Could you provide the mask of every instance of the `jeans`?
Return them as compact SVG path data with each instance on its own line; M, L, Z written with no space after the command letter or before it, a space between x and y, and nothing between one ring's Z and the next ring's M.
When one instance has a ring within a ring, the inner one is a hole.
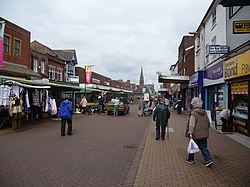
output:
M210 155L209 151L207 147L207 138L203 139L194 139L195 142L198 146L203 156L206 163L208 163L208 162L212 161L212 159ZM190 161L194 161L194 155L196 154L189 154L188 156L188 160Z
M67 134L71 134L72 132L72 120L64 119L62 117L61 122L61 135L65 134L65 129L66 123L67 121L68 129L67 130Z
M118 105L114 105L114 116L118 116Z
M103 108L102 104L99 104L99 113L98 111L99 114L103 112Z

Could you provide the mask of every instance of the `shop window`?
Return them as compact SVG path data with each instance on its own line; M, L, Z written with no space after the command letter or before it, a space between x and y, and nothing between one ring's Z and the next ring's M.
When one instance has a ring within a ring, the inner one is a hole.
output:
M232 83L231 86L231 99L232 105L231 103L232 109L233 123L236 127L236 130L244 134L248 134L249 129L248 128L248 101L249 98L248 93L248 82L241 82L237 83Z

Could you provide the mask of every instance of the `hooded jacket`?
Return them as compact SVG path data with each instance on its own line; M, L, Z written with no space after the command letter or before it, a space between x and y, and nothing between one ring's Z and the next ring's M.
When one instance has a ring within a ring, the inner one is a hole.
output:
M208 138L209 136L209 129L210 123L207 114L205 110L201 108L195 108L191 113L189 119L189 121L187 125L186 132L186 136L189 136L187 135L192 134L193 139L201 139Z
M69 100L65 100L61 103L60 108L59 116L58 117L63 119L72 120L73 108L71 102L67 101Z

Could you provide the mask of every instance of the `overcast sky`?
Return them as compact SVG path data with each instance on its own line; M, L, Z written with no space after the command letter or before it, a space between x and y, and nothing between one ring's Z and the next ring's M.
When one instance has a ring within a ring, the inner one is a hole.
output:
M211 4L212 0L66 0L5 0L1 2L0 11L0 16L22 27L31 32L31 41L36 40L52 49L76 49L79 65L77 66L94 65L93 71L116 80L117 79L130 80L138 85L141 67L143 68L145 83L154 83L156 88L158 87L156 71L158 71L165 75L170 75L169 67L178 60L177 53L182 37L192 31L196 31L203 17Z

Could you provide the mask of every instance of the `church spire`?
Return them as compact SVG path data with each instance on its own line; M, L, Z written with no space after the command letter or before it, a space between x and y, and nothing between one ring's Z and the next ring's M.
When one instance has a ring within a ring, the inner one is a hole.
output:
M143 70L141 66L141 72L140 76L139 85L141 88L144 88L144 81Z

